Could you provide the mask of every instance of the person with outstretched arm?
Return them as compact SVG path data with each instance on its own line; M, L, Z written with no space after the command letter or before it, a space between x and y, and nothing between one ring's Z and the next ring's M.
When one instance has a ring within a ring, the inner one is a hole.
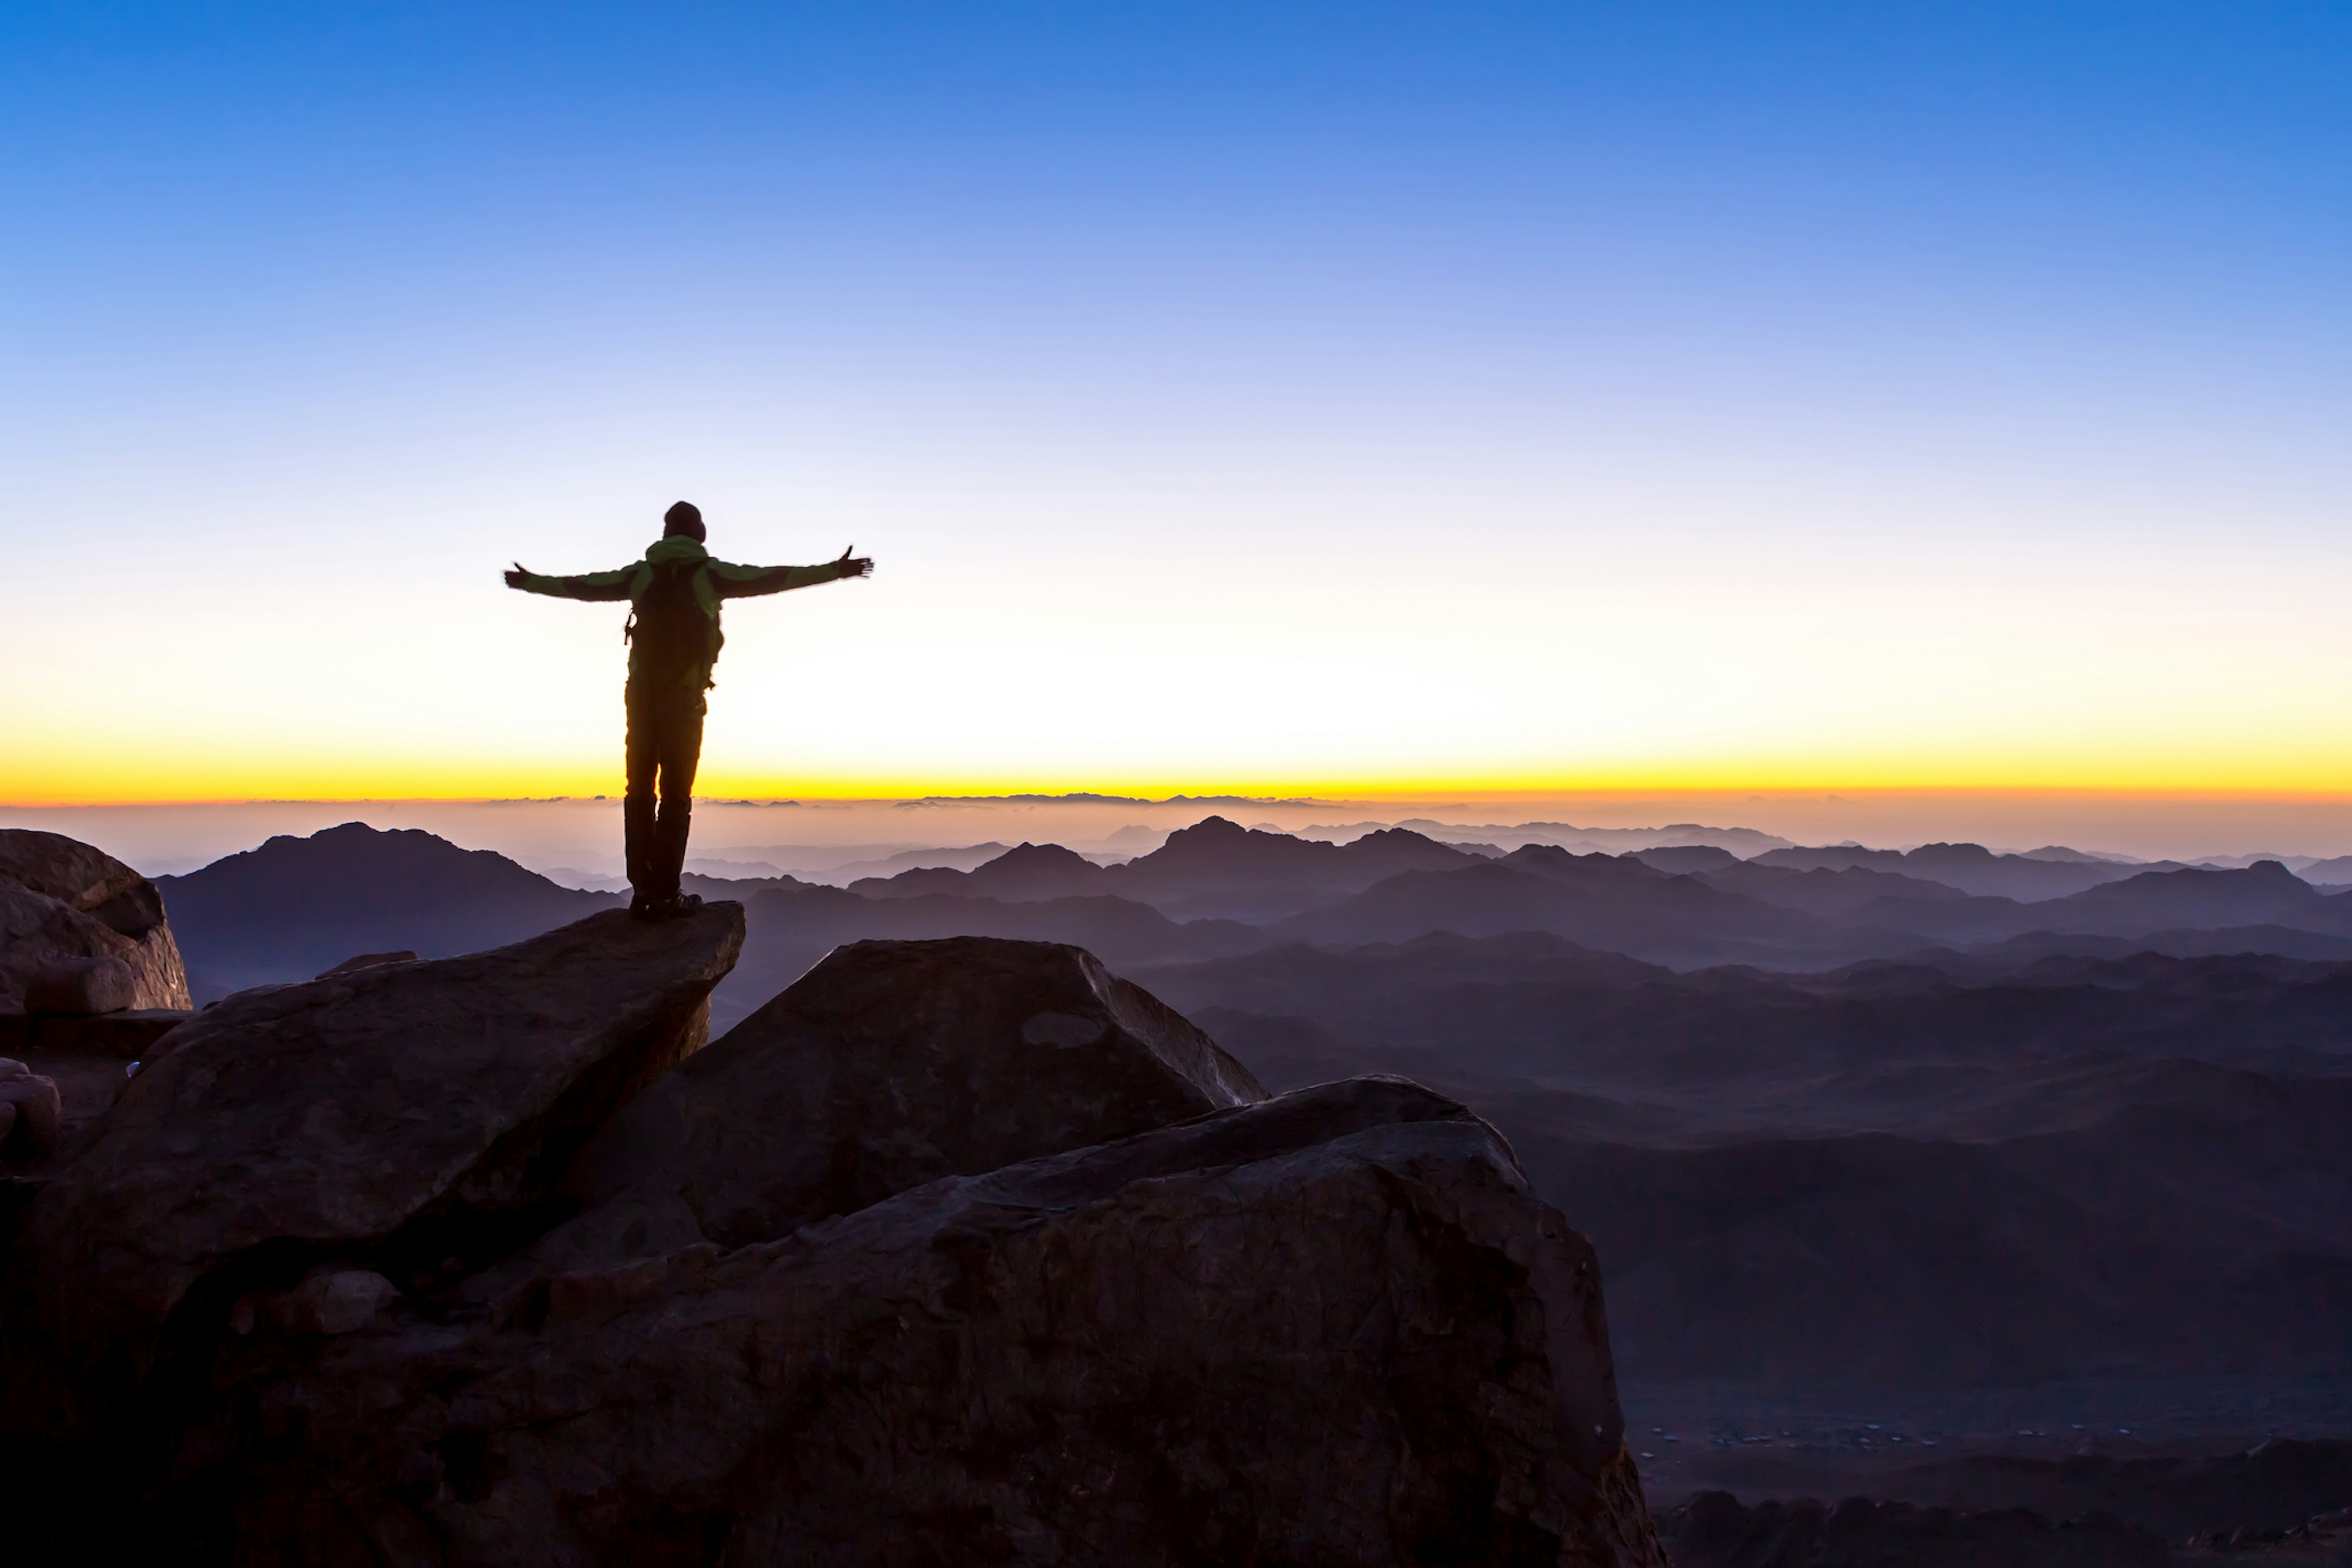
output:
M626 720L624 816L626 868L633 892L631 914L639 920L656 921L692 911L702 900L680 889L689 828L692 795L713 668L722 645L719 609L725 599L767 595L872 574L872 561L850 554L816 566L752 567L719 561L705 550L706 529L698 507L680 500L665 514L665 533L637 563L615 571L564 576L537 575L517 563L503 574L507 586L525 592L593 602L629 602L633 609L624 634L631 646L625 698Z

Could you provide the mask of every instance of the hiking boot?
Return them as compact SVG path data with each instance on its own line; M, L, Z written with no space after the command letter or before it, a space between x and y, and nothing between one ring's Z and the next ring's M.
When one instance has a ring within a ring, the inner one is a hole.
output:
M628 910L630 918L634 921L649 923L656 922L662 919L661 905L655 900L642 894L636 894L632 897Z

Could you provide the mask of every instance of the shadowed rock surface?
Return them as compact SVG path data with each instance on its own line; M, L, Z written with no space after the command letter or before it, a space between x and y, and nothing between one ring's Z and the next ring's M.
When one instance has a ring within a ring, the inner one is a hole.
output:
M509 948L444 961L370 968L331 979L244 993L184 1024L44 1183L0 1264L9 1329L0 1352L0 1435L19 1443L68 1440L137 1394L169 1341L205 1342L243 1291L289 1281L320 1256L376 1250L463 1254L537 1205L583 1142L628 1096L703 1044L709 992L731 963L743 935L740 906L715 905L692 921L650 926L604 914Z
M226 1366L222 1428L186 1444L184 1538L205 1534L202 1510L228 1499L246 1560L346 1564L398 1562L1661 1563L1622 1436L1591 1249L1531 1192L1500 1137L1456 1104L1399 1079L1360 1079L1223 1111L1120 1142L925 1186L778 1242L728 1251L703 1246L616 1268L557 1276L512 1314L439 1325L397 1309L367 1331L331 1341L259 1341ZM194 1463L260 1415L302 1443L271 1445L233 1474Z
M287 1563L1535 1563L1663 1565L1622 1432L1593 1252L1530 1187L1501 1135L1452 1100L1398 1079L1359 1079L1265 1101L1254 1078L1182 1019L1074 948L985 941L866 945L840 953L711 1053L660 1079L682 1142L622 1136L630 1093L693 1050L706 995L740 940L740 911L727 906L654 928L604 915L515 947L458 960L382 965L244 995L193 1020L39 1184L15 1183L0 1306L11 1332L0 1498L21 1560ZM625 1152L711 1206L714 1230L769 1232L731 1248L691 1237L612 1267L514 1268L565 1213L555 1178L599 1122L614 1126L580 1178Z
M0 1011L24 1010L31 999L65 1012L101 1012L125 1008L186 1008L191 1005L184 967L156 886L134 870L94 847L61 835L29 829L0 829Z
M58 1138L61 1121L61 1099L58 1087L51 1078L33 1073L23 1062L0 1057L0 1165L19 1166L39 1163L53 1152Z
M592 1210L549 1237L542 1255L567 1267L622 1259L706 1239L730 1247L779 1238L807 1223L860 1208L941 1176L979 1173L1026 1159L1109 1141L1265 1097L1255 1078L1175 1011L1109 973L1085 950L1054 943L961 938L921 942L863 942L839 950L699 1056L654 1086L590 1145L565 1186Z

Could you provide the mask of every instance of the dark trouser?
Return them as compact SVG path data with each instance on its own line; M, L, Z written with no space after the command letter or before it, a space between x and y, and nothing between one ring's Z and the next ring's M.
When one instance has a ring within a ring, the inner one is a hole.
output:
M636 897L657 901L677 895L688 837L692 791L698 761L706 708L704 693L673 683L638 683L632 680L626 689L625 831L627 876ZM658 782L659 809L655 805Z

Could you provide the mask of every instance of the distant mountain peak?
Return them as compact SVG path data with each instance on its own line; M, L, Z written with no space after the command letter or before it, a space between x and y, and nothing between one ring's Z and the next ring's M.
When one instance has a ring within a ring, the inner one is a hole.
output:
M1251 829L1223 816L1212 814L1190 826L1177 829L1170 834L1168 842L1171 845L1181 840L1189 843L1242 840L1253 836L1275 837L1271 835L1259 835L1258 830Z
M2047 845L2037 848L2022 852L2021 858L2071 863L2127 865L2137 863L2133 858L2116 855L2105 855L2083 851L2061 845Z
M1990 862L1999 858L1987 847L1972 842L1939 842L1922 844L1910 852L1911 857L1933 860Z
M1094 867L1094 863L1076 852L1057 844L1024 841L975 869L1013 865L1026 867L1049 865Z
M1559 846L1530 842L1495 863L1517 870L1536 872L1555 877L1565 875L1580 879L1650 879L1673 875L1631 854L1618 857L1602 850L1581 855Z
M1391 826L1373 830L1360 836L1342 847L1372 843L1411 841L1427 843L1435 841L1427 836L1411 828Z
M526 938L620 901L614 895L569 889L491 850L469 850L419 828L380 829L352 821L302 837L281 835L183 876L156 879L188 963L193 985L201 980L215 990L306 978L355 952L412 950L432 957L470 951Z

